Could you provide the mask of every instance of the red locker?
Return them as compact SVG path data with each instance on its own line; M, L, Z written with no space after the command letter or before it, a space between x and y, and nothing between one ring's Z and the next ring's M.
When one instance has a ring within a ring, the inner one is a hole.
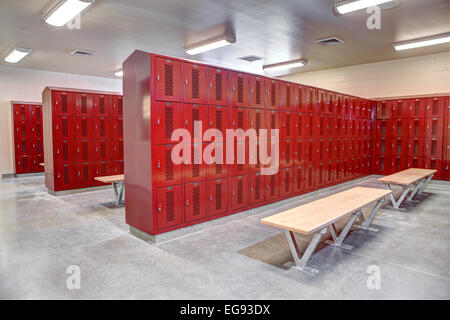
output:
M101 116L102 117L97 117L93 119L94 124L93 135L94 139L98 139L123 138L123 118L114 118L112 122L113 128L111 132L111 120L109 117L105 117Z
M94 181L96 169L95 164L96 163L83 162L81 163L77 163L76 166L76 186L77 188L81 188L90 187L95 184L95 179Z
M377 133L377 137L392 137L393 135L393 125L392 120L376 120L376 125L377 125L376 129Z
M377 155L378 154L391 155L392 153L392 140L391 138L387 138L381 137L382 138L377 138L376 146L375 146Z
M295 164L294 163L294 155L295 147L294 140L282 140L280 143L280 163L282 168L286 168L290 167Z
M95 161L96 160L95 143L94 141L88 140L78 140L76 143L76 161L79 162L88 162L93 160Z
M280 95L280 85L279 81L271 79L267 79L266 81L267 99L267 108L270 109L275 110L279 110L280 108L280 104L281 100Z
M428 98L426 104L426 106L425 117L429 118L436 117L444 117L444 112L447 107L445 104L445 97L437 97L433 98Z
M202 219L207 217L207 182L197 182L195 183L185 184L184 189L184 205L185 203L184 212L184 221L189 222Z
M228 205L227 201L228 197L228 183L227 179L217 179L215 180L208 181L207 188L207 198L208 196L207 210L208 216L213 216L225 213L228 211Z
M28 105L18 104L14 104L14 121L18 122L23 121L24 121L28 122L30 119L30 106Z
M198 144L192 144L191 153L191 159L190 163L185 163L184 172L184 183L198 182L199 181L206 180L207 176L208 165L203 161L203 151L204 145Z
M257 108L261 109L265 108L266 104L266 86L265 88L266 81L265 79L259 76L257 76L253 75L249 77L250 79L250 87L249 92L250 98L249 105L250 103L250 108Z
M30 153L34 155L36 155L43 154L44 152L43 146L43 142L41 138L40 137L38 138L32 138L30 142Z
M427 105L427 100L428 99L425 98L421 99L414 99L408 100L408 112L409 118L424 118Z
M223 141L225 141L226 129L230 128L229 127L228 118L228 110L226 107L218 106L210 106L209 109L209 128L211 128L219 130L223 135Z
M391 108L390 103L389 105L387 101L379 101L377 104L377 111L376 118L379 119L390 119L391 117Z
M66 190L64 189L69 189L76 185L76 169L75 165L69 164L65 164L59 165L57 164L54 169L55 185L55 191Z
M156 102L156 131L155 129L156 142L158 144L162 144L175 143L171 139L173 131L179 128L182 128L182 109L181 104L177 103L169 102ZM114 119L116 129L118 129L119 121ZM114 133L114 127L113 130Z
M333 100L334 104L334 114L339 117L342 116L342 96L339 94L335 93L334 96Z
M442 176L442 161L440 158L430 157L425 157L424 160L424 168L427 169L433 169L438 171L434 174L434 178L441 178Z
M308 87L302 86L300 86L299 89L298 93L299 95L299 106L298 111L303 112L307 112L308 110L309 101L308 99L309 95L309 91Z
M360 156L360 139L358 138L352 138L352 148L353 156Z
M34 139L38 138L42 138L43 132L42 123L40 122L31 122L31 124L30 135L33 140L34 137Z
M352 117L355 118L359 119L361 116L361 103L360 99L356 98L354 99L353 100L353 110Z
M408 168L407 157L401 156L393 156L392 159L391 169L393 173L399 172L404 170Z
M341 136L342 126L342 120L340 116L334 118L333 135L335 137L339 137Z
M75 115L74 102L73 95L74 94L66 92L54 91L52 92L52 96L54 111L55 115L64 116L71 116Z
M292 138L295 139L301 137L305 137L306 135L305 130L306 132L305 119L305 114L299 113L292 113L291 116L293 120Z
M29 173L31 169L31 161L30 157L26 155L24 156L21 155L17 156L16 154L16 165L15 172L16 174L20 174Z
M281 130L280 135L281 133L280 139L293 139L295 136L294 132L295 126L295 118L296 114L294 113L282 111L281 114Z
M104 117L108 117L111 115L112 103L112 97L109 95L104 95L100 94L98 95L94 95L93 99L93 114L96 116Z
M92 116L94 115L93 108L93 95L89 94L79 93L77 93L73 95L75 104L75 112L77 117L86 116Z
M425 138L424 141L424 156L427 157L441 158L443 149L442 138Z
M111 161L112 173L113 175L117 175L124 174L124 161L122 160Z
M280 112L271 110L273 111L266 111L266 116L265 114L267 132L268 139L270 139L272 135L272 130L276 129L280 130ZM281 139L281 132L279 132L280 137Z
M117 117L119 118L113 118L112 121L112 139L116 139L123 138L123 118L121 117ZM181 125L180 127L175 128L173 129L181 128ZM105 121L105 125L107 123L106 119ZM100 125L100 129L103 128ZM100 130L100 134L101 134L101 130ZM96 135L94 134L94 136L98 136ZM167 128L168 127L164 128L167 129Z
M412 156L421 157L424 155L424 139L422 138L409 138L408 141L408 156Z
M90 139L95 136L94 135L94 119L91 117L84 116L82 117L77 117L75 118L76 128L76 138L79 139ZM70 138L68 137L60 137L63 138Z
M245 131L249 128L249 110L245 108L239 107L233 107L232 110L232 128L236 130L237 129L241 129Z
M310 164L306 164L304 167L304 171L305 191L309 192L310 191L315 188L316 184L315 183L315 175L314 166L311 162Z
M318 107L317 108L317 112L320 114L326 114L326 100L325 96L326 92L324 90L318 89L317 90L317 103Z
M265 200L268 201L272 201L278 198L279 196L279 186L280 188L279 174L275 174L273 175L266 175L265 178L266 189L265 190Z
M362 100L361 98L360 103L360 118L363 119L368 119L368 108L367 110L368 101L366 100Z
M408 131L408 135L410 138L415 137L424 137L425 135L425 123L423 118L416 118L412 119L409 119Z
M399 156L407 156L408 154L408 140L405 138L393 138L392 141L392 155Z
M292 165L297 166L299 166L303 164L304 163L303 154L303 143L304 143L302 139L297 139L299 140L295 140L291 141L293 151L292 164Z
M424 161L423 157L408 157L407 160L407 168L424 168Z
M155 173L156 185L161 186L174 185L181 184L182 166L174 164L171 157L172 155L173 145L156 145L155 166Z
M234 176L243 175L248 173L249 167L249 161L248 144L240 141L235 141L234 146L234 164L231 165L231 174ZM239 152L244 152L241 154L245 155L244 163L237 163L240 162L238 156Z
M295 112L303 112L302 105L302 87L296 84L291 84L292 95L293 95L292 99L291 110Z
M231 190L230 194L231 210L233 211L244 208L248 205L248 175L242 176L236 176L231 179Z
M111 141L112 159L113 160L120 160L124 159L124 144L123 139L116 139Z
M341 137L347 137L349 135L349 131L348 127L350 126L348 118L344 117L342 117L341 120L342 125L341 128Z
M299 193L304 191L305 178L304 175L304 170L303 166L297 166L292 168L293 172L292 173L293 178L292 179L292 183L293 193Z
M107 161L111 160L112 150L111 151L112 144L110 140L102 139L100 140L96 140L94 143L94 160L97 161Z
M123 115L123 97L121 96L114 96L116 95L112 96L112 112L111 112L113 117L122 117Z
M208 85L207 87L208 80L207 67L206 67L191 63L183 63L184 91L184 103L207 104Z
M442 137L443 133L444 119L441 117L435 117L431 118L426 118L425 121L425 134L424 136L428 138L434 137L435 138Z
M192 141L193 143L194 135L194 129L195 121L201 122L202 129L201 136L202 138L204 133L208 128L208 106L204 105L194 104L184 104L184 121L184 128L190 132Z
M31 105L29 110L30 114L30 117L31 121L42 121L42 106L38 105Z
M222 164L216 159L217 161L216 162L212 164L207 166L207 175L208 179L219 179L226 178L228 174L228 171L227 166L225 163L226 148L224 144L217 143L217 148L218 148L222 147L223 151L222 156ZM213 152L212 157L216 157L216 152Z
M228 104L228 91L227 76L227 72L223 70L215 68L208 68L209 90L208 94L208 98L209 104L214 105L220 105L224 106Z
M43 163L43 156L41 155L36 155L32 156L30 160L31 160L31 169L30 167L31 172L37 173L38 172L43 172L43 168L44 169L41 165L40 167L40 163Z
M408 123L407 119L395 119L393 120L392 121L392 136L395 137L401 137L406 138L408 135Z
M76 159L76 154L77 156L75 141L71 140L57 140L56 142L55 140L54 151L54 158L56 163L63 163L74 162Z
M265 114L267 113L262 109L250 109L249 112L249 128L251 128L255 129L258 136L259 138L259 130L261 129L265 129L266 127Z
M172 186L170 187L166 187L158 188L156 192L156 210L157 224L159 230L175 226L181 224L183 221L183 199L182 190L181 186Z
M392 100L391 103L392 117L393 119L397 119L408 118L409 114L407 101L399 100Z
M75 124L75 118L66 116L58 116L54 117L54 134L56 139L66 139L70 140L75 139L76 136L74 128Z
M306 96L307 104L307 112L312 113L316 113L318 112L317 103L317 90L314 88L309 87L308 89L307 87L307 98Z
M294 174L293 169L290 168L280 169L280 196L283 197L291 195L293 191L293 185L292 181L293 175Z
M248 107L249 83L249 78L247 74L240 73L236 72L229 72L231 79L231 89L232 97L231 95L232 106L234 107L238 106L243 107Z
M320 162L321 163L315 163L313 166L315 177L315 187L318 188L322 187L323 186L327 183L326 176L327 178L326 172L326 168L324 163Z
M280 108L283 110L294 110L294 102L293 104L294 96L294 89L293 91L294 86L295 85L284 81L280 81L280 97L281 95L280 104Z
M304 113L303 116L303 120L304 126L303 124L304 132L304 137L306 138L310 138L314 137L317 125L316 126L314 121L316 115L311 113Z
M331 115L334 113L334 108L332 100L332 93L328 91L326 91L325 96L325 101L326 105L325 112L326 114Z
M16 153L16 155L26 155L30 153L31 153L31 147L30 143L27 138L19 138L21 139L17 139L15 143L16 145L15 149Z
M15 138L25 138L31 135L31 133L30 122L20 121L22 122L15 122Z
M170 59L160 58L155 58L156 100L172 101L176 102L181 101L182 96L181 92L182 70L182 62Z
M265 188L264 177L266 176L261 176L261 174L259 173L249 174L249 186L248 191L249 189L248 199L249 205L253 205L264 201L264 192Z
M95 177L103 176L107 176L113 174L111 162L107 161L102 161L94 164L95 168ZM100 186L105 184L98 182L95 183Z

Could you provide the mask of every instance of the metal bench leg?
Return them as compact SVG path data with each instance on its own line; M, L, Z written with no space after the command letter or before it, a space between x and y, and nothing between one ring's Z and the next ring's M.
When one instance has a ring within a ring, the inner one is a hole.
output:
M370 224L371 225L379 210L384 202L384 198L379 200L378 200L367 219L365 219L362 213L359 217L361 222L361 228L364 230L369 230L377 232L378 230L379 229L370 228Z
M124 182L122 181L118 182L112 182L113 188L115 194L116 200L116 205L118 206L123 202L124 186Z
M331 235L332 235L333 241L326 241L326 243L332 245L340 247L344 249L350 250L354 247L350 245L343 244L344 239L345 239L354 223L359 216L362 215L362 211L360 210L351 215L347 223L339 235L340 236L337 236L337 232L335 227L333 223L329 226Z
M416 185L410 195L408 196L407 201L410 201L411 202L416 200L413 200L414 197L421 187L421 186L424 181L424 179L421 179Z
M433 178L434 174L431 174L425 181L419 191L418 194L422 194L422 193L424 190L426 186L432 178Z
M408 194L410 189L411 189L411 185L410 185L406 187L402 186L403 191L404 190L402 194L399 198L398 200L395 200L393 193L389 194L391 202L392 202L392 206L387 206L386 208L399 210L403 211L407 210L403 208L400 208L400 206L404 199L407 195ZM390 190L392 190L389 184L386 184L386 188Z
M321 239L324 234L326 234L327 228L325 228L318 232L315 233L303 255L301 257L295 237L294 233L291 231L285 231L287 239L296 267L301 270L308 271L317 274L318 270L306 267L307 262L314 252Z

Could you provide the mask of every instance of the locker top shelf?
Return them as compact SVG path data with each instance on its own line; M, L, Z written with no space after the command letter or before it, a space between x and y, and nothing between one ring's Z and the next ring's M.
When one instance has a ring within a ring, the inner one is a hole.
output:
M11 101L11 104L16 104L31 105L42 105L42 103L40 102L33 102L17 101Z
M437 170L431 169L412 168L378 179L379 182L395 184L400 185L410 185L428 176L437 172Z

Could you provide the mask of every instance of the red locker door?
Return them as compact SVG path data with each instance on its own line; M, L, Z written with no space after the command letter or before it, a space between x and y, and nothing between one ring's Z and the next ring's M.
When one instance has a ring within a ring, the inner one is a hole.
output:
M112 161L111 164L112 175L119 175L124 173L124 161L122 160L115 160L117 161Z
M447 107L445 104L445 97L437 97L433 98L428 98L426 104L426 106L425 117L429 118L436 117L444 117L444 112Z
M95 158L96 154L95 149L95 145L94 141L86 140L79 140L77 141L76 154L76 161L80 162L84 162L95 161L98 159Z
M227 76L227 72L223 70L214 68L208 68L209 89L208 96L209 100L209 104L214 105L220 105L224 106L228 104L228 93Z
M377 125L377 129L376 127L378 137L392 137L392 135L393 125L392 120L378 120L376 121Z
M408 135L410 138L415 137L424 137L425 135L425 126L424 119L422 118L415 118L413 119L409 119L408 134Z
M300 86L296 84L291 84L291 93L292 97L291 110L295 112L301 112L301 106L302 90Z
M176 185L181 183L182 168L181 165L176 165L172 160L172 155L173 145L160 145L156 147L155 168L155 172L156 184L159 186Z
M392 106L392 118L395 119L408 118L409 114L407 101L399 100L393 100L392 102L391 100Z
M267 100L267 108L270 109L275 110L279 110L280 108L280 101L281 103L280 94L280 85L279 81L270 79L266 79Z
M280 107L285 110L294 110L294 97L295 99L294 90L294 84L282 81L280 84L281 98Z
M408 144L408 156L412 156L421 157L424 155L424 139L422 138L410 138Z
M30 117L31 121L42 121L42 106L38 105L31 105L29 110L30 114Z
M392 141L392 154L396 156L407 156L408 154L408 140L404 138L393 138Z
M201 66L196 64L188 63L183 63L184 91L184 102L194 103L199 104L206 104L207 102L208 87L207 84L208 80L207 75L207 67Z
M434 174L434 178L438 178L438 179L442 177L442 161L440 158L430 157L425 157L424 160L424 168L427 169L433 169L438 171Z
M77 117L86 116L92 116L94 115L93 108L93 95L89 94L80 93L76 93L75 95L74 93L75 108L75 112Z
M58 139L75 139L75 129L74 131L75 119L72 117L65 116L59 117L59 116L54 118L54 126L55 138Z
M204 144L192 144L191 153L191 159L190 163L185 163L184 172L184 182L187 183L196 182L206 180L208 167L203 160L203 152Z
M298 138L303 137L305 136L304 129L305 129L304 124L304 119L303 121L304 115L301 113L294 113L294 111L291 115L293 121L292 138L294 139Z
M310 191L314 189L316 185L315 182L315 174L314 168L312 163L311 163L304 166L304 171L305 191L309 192Z
M31 153L31 146L27 138L21 138L17 140L16 139L15 145L16 143L15 151L16 149L16 155L26 155Z
M94 123L93 136L96 139L123 138L123 118L114 118L112 122L113 122L113 129L111 132L111 118L101 116L103 117L97 117L93 118Z
M423 157L408 157L407 160L407 168L424 168L424 161Z
M441 158L443 149L442 138L425 138L424 147L424 156L426 157L430 157Z
M265 188L264 180L264 176L261 176L260 173L249 174L249 186L248 191L249 189L248 199L249 205L253 205L264 201L264 186Z
M162 144L175 143L171 139L173 131L179 128L182 128L182 123L181 119L182 113L182 108L180 103L166 102L156 102L156 144Z
M94 135L94 118L85 116L81 117L77 117L75 118L76 126L76 135L77 139L91 139ZM60 137L63 138L69 138L67 137Z
M94 157L95 161L107 161L111 160L113 152L112 153L111 147L112 149L112 144L110 140L102 139L94 142ZM120 160L124 158L122 156L120 159L116 159L119 157L115 157L114 156L115 160ZM120 144L116 146L116 148L120 146Z
M14 120L17 122L24 121L28 122L30 119L30 109L29 105L18 104L14 104Z
M75 165L68 164L65 164L61 165L56 165L54 173L55 185L55 191L58 191L72 189L75 185L76 187L76 169Z
M231 80L232 106L234 107L238 106L243 107L248 107L248 94L249 80L248 75L242 73L234 72L230 72Z
M234 164L230 164L231 166L231 174L234 176L243 175L248 173L249 167L248 142L236 141L234 143ZM240 158L240 154L244 155L244 161ZM244 162L245 163L240 163L240 162Z
M444 122L442 117L435 117L431 118L426 118L425 121L425 137L431 138L432 137L437 138L442 136L444 132L443 129Z
M112 123L112 139L116 139L123 138L123 118L121 117L117 117L119 118L113 118ZM180 128L182 127L177 127Z
M42 138L43 134L42 123L40 122L32 122L31 125L31 129L30 131L32 140L33 139Z
M325 123L326 117L326 116L320 114L316 114L313 118L313 123L314 127L313 132L313 137L317 138L321 137L325 137L326 131Z
M30 148L31 154L36 155L43 154L44 152L43 146L43 142L41 138L35 138L33 137L30 142L31 144Z
M280 143L280 163L282 168L292 167L293 163L293 155L295 146L292 140L282 140Z
M76 159L76 154L77 156L75 142L72 140L56 140L54 147L54 151L55 159L56 163L61 163L74 162Z
M324 163L320 162L321 163L315 163L313 166L315 178L315 187L318 188L319 188L325 185L326 183L326 176Z
M407 119L395 119L394 121L393 119L392 132L392 136L395 137L407 137L408 135L408 123Z
M181 92L182 70L181 72L182 62L158 57L155 60L155 68L156 90L156 100L173 101L180 102L182 97Z
M160 230L182 224L183 222L183 198L181 186L172 186L170 187L163 187L157 189L156 200L156 211L158 230Z
M282 197L289 196L292 194L293 190L293 183L292 185L293 179L292 179L294 172L294 170L290 168L280 169L280 184L281 182L280 189L280 196Z
M305 183L304 178L305 180L304 174L304 170L303 166L297 166L291 169L293 170L292 175L293 175L292 182L293 193L299 193L304 191L304 185Z
M19 122L16 121L14 124L15 128L15 138L25 138L31 135L30 131L31 133L30 123L28 122L23 121Z
M228 171L227 166L225 163L225 156L226 152L225 145L222 143L217 143L216 146L216 150L212 152L212 157L217 157L216 161L213 163L207 166L207 175L208 179L219 179L226 178L228 174ZM223 149L222 156L222 163L218 160L219 155L216 151L221 148Z
M336 117L335 119L334 117L333 130L333 136L336 137L340 137L341 135L342 124L342 120L341 117Z
M314 88L309 87L307 91L307 112L313 113L317 113L318 112L317 99L317 90Z
M315 114L309 113L305 113L303 114L304 126L304 130L305 138L310 138L314 137L317 125L316 126L314 122L315 118Z
M341 121L342 125L341 130L341 137L347 137L349 133L348 129L349 125L349 121L346 117L342 117Z
M326 91L319 89L317 90L318 98L317 96L318 104L318 113L322 114L326 114Z
M425 98L421 99L414 99L408 100L408 112L409 118L424 118L427 104L427 100L428 99Z
M124 158L124 146L123 139L116 139L111 141L112 156L112 160L123 160Z
M184 209L184 213L185 221L188 222L199 220L207 217L207 186L206 182L198 182L194 183L185 184L184 189L185 196L184 201L185 206Z
M29 173L31 169L31 160L29 156L25 156L19 155L21 156L16 156L16 164L15 173L18 174L22 174Z
M276 174L272 175L266 175L265 178L266 189L265 190L265 200L267 201L271 201L277 199L279 196L279 188L280 184L279 179L279 174Z
M104 117L108 117L111 115L112 101L112 97L108 95L94 95L93 106L93 114L96 116Z
M307 99L308 95L308 88L303 86L299 86L298 95L299 93L299 106L298 111L303 112L307 112L308 108L308 103Z
M266 89L265 85L266 81L264 78L257 76L251 75L250 78L250 91L249 89L250 97L250 108L258 108L262 109L265 108L266 104Z
M266 111L266 113L265 117L266 121L267 135L268 139L270 139L272 135L272 131L276 129L280 130L280 112L271 110L273 111ZM279 136L281 139L281 132L279 132Z
M194 129L195 121L201 122L202 129L201 136L202 138L204 133L208 128L208 106L204 105L192 104L184 104L184 121L183 119L185 128L190 132L192 141L193 143L194 135Z
M342 98L340 94L335 93L334 96L333 100L334 104L334 114L339 117L342 116Z
M232 128L236 130L237 129L241 129L245 131L249 128L249 110L245 108L239 107L233 107L232 110Z
M102 162L96 163L94 165L95 169L94 170L94 176L96 177L103 176L107 176L113 174L111 163L112 162L103 161ZM98 181L94 180L95 185L101 186L103 185L104 187L104 184Z
M229 127L228 118L228 111L227 107L219 106L210 106L209 109L209 128L216 129L222 132L223 137L223 141L225 141L226 129L230 128Z
M402 171L406 169L407 169L407 158L405 157L399 156L395 156L393 157L392 158L392 165L391 169L393 173Z
M111 112L113 117L119 117L123 116L123 97L121 96L112 96L112 112Z
M231 204L231 210L233 211L244 208L248 205L248 199L247 195L248 185L248 175L242 176L236 176L231 179L231 190L230 194Z
M304 161L302 157L303 153L303 140L301 139L297 139L299 140L294 140L291 142L293 151L292 164L294 166L298 166L302 165Z
M264 110L260 109L250 109L249 112L249 128L251 128L255 129L258 136L259 138L260 134L259 129L266 129L265 112Z
M313 140L312 139L308 139L303 141L303 145L302 158L306 163L311 163L313 162L314 148Z
M376 118L379 119L390 119L391 117L391 105L386 101L381 101L377 103L377 111Z
M71 116L75 115L74 103L73 94L68 92L53 91L52 94L53 106L54 110L54 114L58 116Z
M207 182L207 198L208 196L207 210L208 216L213 216L225 213L228 211L228 205L227 201L228 197L228 183L227 179L218 179L212 180Z
M289 112L282 111L281 114L281 134L280 138L283 139L292 139L294 136L293 129L294 131L295 125L294 118L295 114L288 111Z
M77 163L76 168L76 188L81 188L90 187L96 184L94 179L95 177L96 167L95 163L83 162L81 163Z
M392 153L392 139L390 138L385 138L381 137L383 138L377 138L376 149L376 153L381 154L387 155L391 155Z
M44 167L40 166L41 165L39 164L44 162L44 158L42 154L38 155L36 155L31 158L31 163L32 161L31 168L31 172L42 172L44 171Z

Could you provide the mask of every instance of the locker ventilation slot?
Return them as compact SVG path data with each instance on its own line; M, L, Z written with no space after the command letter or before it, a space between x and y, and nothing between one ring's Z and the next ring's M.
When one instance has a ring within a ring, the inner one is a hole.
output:
M420 114L420 105L419 101L415 101L414 110L414 115L417 116Z
M174 180L174 172L173 163L171 159L171 150L165 150L165 179L166 181L170 181Z
M89 168L86 164L83 168L83 180L84 182L88 182L89 180Z
M261 199L260 198L260 191L261 177L259 176L258 175L255 179L255 200Z
M244 116L243 112L238 112L238 127L239 129L243 129L244 125Z
M166 193L166 222L169 222L174 221L175 216L174 215L174 192L172 191L170 191Z
M119 115L123 115L123 100L121 97L118 101L118 109L119 109L118 111Z
M430 133L434 136L437 136L438 134L438 122L437 120L433 120L432 123L432 133Z
M290 87L287 87L286 92L286 106L289 107L291 106L291 91Z
M431 146L431 153L432 155L436 155L437 153L437 141L432 141Z
M439 111L438 110L438 101L436 100L433 101L433 105L432 114L434 115L438 115Z
M99 113L101 114L105 114L105 101L104 97L100 97L99 106L100 104L99 109Z
M64 137L68 137L68 121L67 119L63 119L62 122L61 127L62 125L62 136Z
M87 160L89 159L88 148L88 144L86 141L84 144L83 142L82 150L83 160Z
M222 184L216 184L215 187L216 198L215 201L215 209L218 210L222 209Z
M121 137L123 137L123 120L119 120L118 123L118 135Z
M275 114L272 114L271 117L271 129L276 129L276 118Z
M106 152L106 142L101 142L101 147L100 145L101 153L101 158L104 159L107 157Z
M165 75L165 95L168 96L173 96L173 65L170 65L166 64L164 69Z
M240 180L238 181L237 202L239 204L241 204L243 203L243 191L244 193L243 186L243 182L244 181Z
M273 175L271 175L270 180L270 195L271 197L275 196L275 176Z
M290 125L291 127L290 115L287 115L286 118L286 136L290 137L291 132L291 128Z
M63 174L63 176L64 184L67 185L69 184L69 167L64 167Z
M105 137L106 135L105 124L105 120L101 120L100 123L100 133L101 137Z
M194 132L195 122L196 121L200 121L200 111L197 109L192 109L191 120L192 118L192 125L191 123L192 128L192 132Z
M222 164L216 164L215 167L216 174L222 174Z
M271 88L271 106L276 106L276 87L274 83L272 83Z
M165 138L170 139L172 135L173 130L174 130L173 126L174 118L174 109L169 107L166 107L165 110Z
M256 95L256 101L255 101L257 105L260 105L261 103L261 81L256 81L255 87Z
M313 176L312 167L309 167L308 170L308 187L312 187L313 185L312 180L313 182Z
M101 164L101 168L100 170L102 175L106 175L107 173L107 168L106 164Z
M86 114L87 112L87 98L88 97L84 96L81 99L81 113Z
M192 70L192 98L196 98L196 99L200 98L200 84L199 77L200 79L200 74L199 70L195 70Z
M222 127L223 125L222 120L222 116L223 112L218 110L217 109L215 113L216 121L216 127L215 129L222 131Z
M403 110L402 102L399 102L398 105L397 110L397 114L400 118L402 115L402 108Z
M256 113L255 118L255 127L258 135L259 135L259 131L261 127L261 115L260 113Z
M299 190L301 189L301 181L302 177L301 173L301 169L297 169L297 183L296 187L298 191Z
M419 152L419 141L415 140L413 144L413 153L417 155Z
M418 163L418 159L413 159L413 167L417 168L418 167L419 167Z
M68 143L64 143L63 146L63 150L62 152L63 156L63 160L65 161L69 161L69 156Z
M215 91L216 96L216 100L218 101L222 101L223 97L222 96L222 85L223 87L222 80L222 74L218 74L218 72L215 76L216 86L216 93Z
M193 215L195 216L200 214L200 187L197 187L193 188Z
M61 112L63 113L67 113L68 111L68 106L67 95L62 95L61 100Z
M289 174L288 170L285 174L285 193L289 193L290 190L289 185L289 180L290 177Z
M419 123L420 122L416 121L414 123L414 134L415 136L419 136Z
M87 137L88 135L88 128L87 130L88 121L87 119L83 119L82 122L82 135L83 137Z

